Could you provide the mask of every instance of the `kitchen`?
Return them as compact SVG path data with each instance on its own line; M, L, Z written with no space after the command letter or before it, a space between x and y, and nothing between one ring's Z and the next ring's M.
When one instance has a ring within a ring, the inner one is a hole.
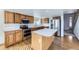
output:
M3 46L5 47L0 49L7 49L11 47L12 47L11 49L13 50L14 49L16 50L18 46L18 50L20 50L19 47L20 49L19 45L22 46L21 48L23 48L23 45L22 45L18 43L23 43L23 41L26 47L29 40L30 41L30 45L28 46L30 46L28 50L48 50L52 43L52 45L53 45L55 37L63 37L64 35L64 20L63 20L64 18L62 10L58 10L56 9L52 11L53 10L42 10L38 9L40 10L36 10L28 9L29 10L25 9L27 10L23 9L24 10L16 9L18 10L14 9L7 9L9 10L5 9L7 10L2 10L0 11L1 13L1 18L2 20L0 26L3 27L1 31L1 35L0 39L2 40L1 43L1 45L5 45ZM16 48L12 48L15 46L17 45L17 46ZM42 15L39 14L42 13ZM26 50L27 50L27 49L25 46Z

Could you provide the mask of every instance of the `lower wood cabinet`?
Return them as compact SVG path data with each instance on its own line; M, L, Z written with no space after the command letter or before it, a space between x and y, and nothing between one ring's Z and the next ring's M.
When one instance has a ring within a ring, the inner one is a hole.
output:
M5 32L5 47L7 47L14 44L15 38L15 32L13 31L8 31L10 32Z
M5 32L5 47L8 47L17 43L22 41L22 30L17 30L13 31L9 31Z
M15 35L16 42L18 42L22 41L22 31L20 30L16 30Z

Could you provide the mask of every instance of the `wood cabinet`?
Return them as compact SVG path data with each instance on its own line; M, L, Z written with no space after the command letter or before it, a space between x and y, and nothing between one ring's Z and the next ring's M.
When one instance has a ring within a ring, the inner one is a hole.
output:
M26 15L26 19L29 19L29 17L30 16Z
M15 40L15 32L13 31L8 31L10 32L5 32L5 47L7 47L14 44Z
M16 31L11 31L5 32L5 47L8 47L17 43L22 41L22 30L14 30Z
M28 16L28 19L30 23L33 23L34 21L34 17L32 16Z
M14 13L12 12L5 11L5 23L14 23Z
M42 18L41 21L43 23L49 23L49 19L47 18Z
M21 20L26 19L26 16L21 14L20 18Z
M40 29L44 29L44 26L39 26L41 27L35 27L31 28L31 31L40 30Z
M16 30L15 33L16 42L18 42L22 41L22 31L20 30Z
M54 36L44 36L38 33L39 32L34 33L36 32L32 32L31 47L32 49L37 50L47 50L51 45L54 41Z
M15 13L15 23L21 23L20 15L21 17L21 15L17 13Z
M5 23L22 23L20 22L24 19L28 19L29 21L29 23L33 23L34 21L34 17L33 16L25 15L18 13L11 12L7 11L5 11Z

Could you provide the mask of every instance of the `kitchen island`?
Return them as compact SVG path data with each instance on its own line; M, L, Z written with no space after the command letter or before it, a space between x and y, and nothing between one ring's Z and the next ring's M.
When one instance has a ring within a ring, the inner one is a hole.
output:
M54 34L58 31L55 29L40 29L42 30L32 31L32 37L31 44L31 48L35 50L47 50L53 42L54 40Z

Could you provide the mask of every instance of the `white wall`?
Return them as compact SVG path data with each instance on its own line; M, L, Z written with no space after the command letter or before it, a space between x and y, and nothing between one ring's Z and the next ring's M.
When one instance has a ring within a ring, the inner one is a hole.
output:
M34 24L40 25L41 23L41 18L34 17Z
M18 26L18 24L16 27L16 24L5 24L4 21L5 21L4 17L5 19L4 14L4 10L2 9L0 9L0 44L2 44L6 41L4 41L5 39L4 30L6 30L6 31L11 29L12 30L16 28L17 30Z
M78 15L78 19L74 29L74 33L79 40L79 17Z
M3 30L4 22L4 10L2 9L0 9L0 44L4 43L4 34Z
M64 34L64 15L62 13L61 18L61 35L63 38Z

